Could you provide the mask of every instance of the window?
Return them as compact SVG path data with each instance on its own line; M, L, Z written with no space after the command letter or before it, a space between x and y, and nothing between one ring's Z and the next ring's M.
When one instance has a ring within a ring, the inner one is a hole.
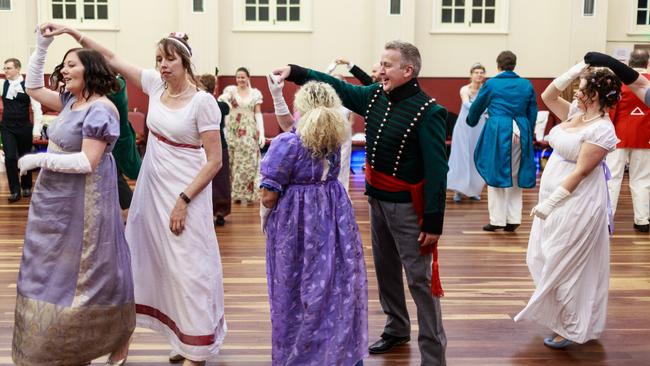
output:
M638 26L645 26L650 25L650 22L648 18L649 11L648 0L638 0L637 2L636 19L636 23L634 23Z
M434 10L432 32L437 33L507 33L509 0L434 0L433 12Z
M11 0L0 0L0 11L11 11Z
M107 0L84 0L83 11L83 18L88 20L92 20L97 19L104 20L108 19L108 5Z
M78 14L76 13L77 7L76 0L52 0L52 18L61 20L62 19L76 19Z
M311 20L309 16L311 9L311 4L312 0L234 0L234 31L311 31Z
M117 29L117 20L115 16L116 12L115 6L116 0L39 0L45 3L49 2L50 19L74 26L83 29L98 29L113 30Z
M595 14L595 0L583 0L583 16L586 17L593 17Z
M193 0L193 12L197 13L201 13L204 12L204 1L202 0Z
M389 15L401 15L401 0L390 0L390 4Z

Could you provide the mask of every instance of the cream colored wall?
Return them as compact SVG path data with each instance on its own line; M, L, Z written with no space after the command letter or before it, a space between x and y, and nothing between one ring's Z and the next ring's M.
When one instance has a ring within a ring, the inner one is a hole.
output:
M34 27L37 12L35 0L25 0L21 1L12 1L12 10L8 12L0 12L0 24L2 24L2 31L0 34L0 59L3 61L8 58L18 58L23 65L23 72L24 72L31 50ZM26 24L32 24L32 26L26 26Z
M597 49L604 50L607 21L607 1L597 0L596 16L592 18L582 18L581 13L582 0L510 0L509 19L509 28L507 34L448 34L430 33L433 7L431 1L417 2L420 7L416 13L416 43L419 47L423 58L423 75L455 77L466 75L471 64L481 62L488 68L488 75L496 74L496 57L501 50L512 50L518 57L517 73L527 77L553 77L564 71L589 50Z
M233 31L233 1L220 1L219 63L224 74L233 74L238 67L243 66L247 67L253 75L264 75L276 67L292 63L323 69L334 59L339 57L348 58L365 68L375 61L374 52L368 51L373 45L375 21L373 16L375 0L313 0L312 32L257 32Z
M640 35L631 33L634 17L633 9L635 0L609 0L609 14L607 28L607 34L606 51L611 54L616 48L624 48L630 51L634 49L634 44L650 44L650 34Z
M495 57L501 50L510 49L518 55L518 73L528 77L552 77L565 70L589 50L611 51L616 47L633 47L633 43L646 42L647 36L628 35L633 0L596 0L596 15L592 19L581 16L582 0L509 0L509 26L507 34L449 34L431 33L433 10L432 0L403 0L402 16L388 16L388 0L312 0L312 32L255 32L233 31L233 0L205 0L205 13L191 13L191 0L115 0L116 28L108 30L84 30L88 37L92 37L114 50L122 57L142 67L153 67L156 42L171 31L184 31L188 33L196 56L194 60L199 73L213 72L216 65L224 75L232 75L238 66L247 66L253 75L264 75L275 67L291 63L322 69L333 59L339 57L348 58L366 70L377 61L385 42L394 39L410 40L419 47L423 57L422 77L463 77L472 63L479 61L485 64L491 76L496 72ZM39 6L44 21L49 0L13 0L13 12L0 13L0 24L12 33L0 38L0 57L17 57L26 61L34 42L33 27L38 21ZM66 50L77 45L70 38L62 37L53 43L47 63L48 70L58 63Z

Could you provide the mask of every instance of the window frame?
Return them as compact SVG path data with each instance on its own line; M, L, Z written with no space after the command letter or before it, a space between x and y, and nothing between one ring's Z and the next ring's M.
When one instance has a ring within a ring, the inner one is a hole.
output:
M432 0L433 2L431 34L509 34L509 20L510 0L495 0L495 21L493 24L477 23L471 23L473 9L472 0L465 0L464 10L465 10L464 23L442 23L442 18L443 0ZM452 0L454 5L456 0ZM485 8L484 4L481 9ZM452 12L452 17L455 15Z
M289 21L291 20L281 21L277 21L277 0L269 0L269 21L246 21L246 0L233 0L233 32L313 32L312 25L312 18L313 0L300 0L299 6L300 12L300 21ZM287 16L289 20L291 4L290 0L286 0Z
M9 9L0 9L0 12L5 12L10 13L8 12L13 12L13 4L12 0L7 0L9 3Z
M107 5L108 19L87 19L83 18L85 5L84 0L75 0L76 12L77 15L75 19L59 19L53 17L53 0L39 0L42 9L46 9L45 12L46 18L50 21L72 26L80 30L94 30L115 31L119 31L119 1L115 0L107 0ZM95 6L98 4L94 3L92 4Z
M200 0L201 2L201 10L196 10L194 4L195 6L194 1L196 1L197 0L192 0L191 5L191 12L194 14L201 14L206 12L206 4L205 0Z
M630 27L627 35L642 36L640 35L647 36L650 32L650 24L640 25L637 24L638 0L629 0L631 3L629 8L631 9L630 14L630 22L629 20ZM645 8L648 13L645 18L648 19L648 23L650 23L650 0L648 0Z

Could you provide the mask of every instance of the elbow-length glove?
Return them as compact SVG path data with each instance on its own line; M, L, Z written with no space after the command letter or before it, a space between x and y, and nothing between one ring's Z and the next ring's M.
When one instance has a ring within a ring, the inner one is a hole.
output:
M66 154L46 153L30 154L26 155L19 159L18 163L18 167L20 170L20 175L24 175L29 171L39 167L57 172L77 174L87 174L92 172L92 167L85 153L83 152L77 152L79 153Z
M264 126L263 117L261 113L255 113L255 119L257 127L258 133L258 144L260 148L264 147L266 143L264 131Z
M291 114L283 96L283 92L284 81L278 81L278 77L274 75L267 75L267 81L270 93L272 97L274 105L275 115L279 116Z
M36 27L37 47L30 57L28 64L28 68L25 83L25 88L34 89L44 87L44 67L48 46L53 42L53 37L44 37L41 32L40 27Z
M639 73L633 69L612 57L603 53L595 52L588 52L584 57L584 61L591 66L604 66L610 68L621 80L624 84L628 85L633 83L639 78Z

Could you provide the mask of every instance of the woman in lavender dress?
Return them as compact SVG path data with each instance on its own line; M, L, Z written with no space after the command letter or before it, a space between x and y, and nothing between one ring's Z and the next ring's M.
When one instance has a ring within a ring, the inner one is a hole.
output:
M312 82L304 85L296 94L295 105L301 117L294 132L286 132L275 138L261 164L262 186L262 224L267 236L267 277L271 309L273 365L287 365L350 366L359 364L367 354L367 278L361 240L351 203L343 186L337 179L340 166L340 147L345 138L346 126L339 110L341 103L334 90L327 84Z
M83 365L100 356L114 351L129 339L135 326L135 310L130 258L118 203L116 165L111 152L120 132L119 113L105 95L119 89L116 77L100 54L86 49L71 49L52 75L66 82L58 93L43 87L43 67L48 46L53 38L44 38L38 30L38 48L31 57L26 83L27 93L50 109L60 111L59 117L48 127L49 143L47 153L26 155L18 163L22 174L37 167L41 168L31 200L18 282L12 357L16 365Z

